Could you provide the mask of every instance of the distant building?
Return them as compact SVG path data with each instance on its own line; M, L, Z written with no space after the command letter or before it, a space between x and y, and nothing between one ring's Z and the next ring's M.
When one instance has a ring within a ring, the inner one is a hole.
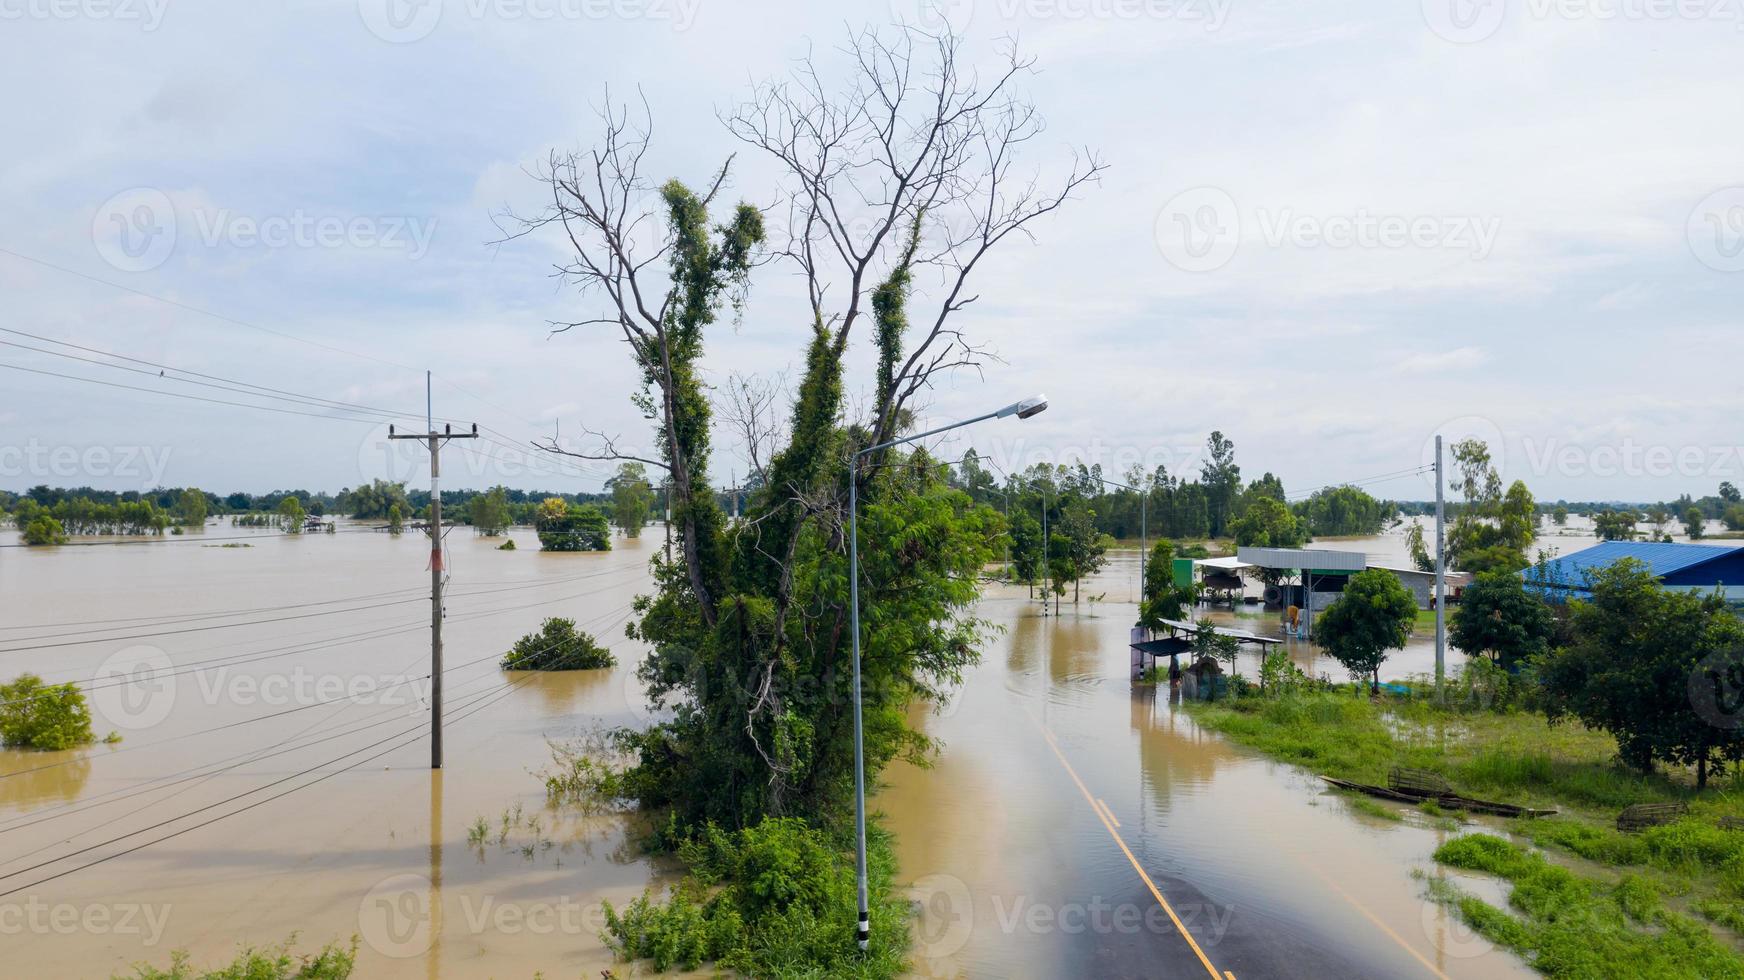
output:
M1678 543L1615 541L1603 543L1526 569L1522 574L1528 586L1554 600L1590 596L1589 574L1624 559L1632 559L1643 564L1665 589L1683 591L1708 591L1723 587L1730 602L1744 602L1744 548Z

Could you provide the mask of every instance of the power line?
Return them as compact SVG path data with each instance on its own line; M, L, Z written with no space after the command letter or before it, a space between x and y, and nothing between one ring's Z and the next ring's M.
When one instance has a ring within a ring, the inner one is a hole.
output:
M109 357L134 361L158 367L157 371L104 361L55 350L0 340L0 345L68 359L97 366L139 374L171 381L331 410L363 415L379 415L382 421L401 421L414 418L413 414L337 401L190 371L122 355L102 353ZM49 340L48 343L61 343L79 350L95 350L70 343ZM32 337L36 335L0 328L4 331ZM166 372L192 375L196 377L179 377ZM212 378L216 380L200 381L197 377Z
M320 414L251 403L230 401L186 393L165 391L98 379L71 375L7 363L0 363L0 367L42 375L123 389L186 399L233 407L239 407L299 416L354 423L379 424L378 420L365 418L346 418L329 414Z
M111 860L231 817L304 789L382 757L397 749L414 743L420 735L414 734L412 738L339 769L323 775L311 781L192 826L179 830L167 835L103 857L80 866L62 871L0 893L0 897L6 897ZM539 675L533 674L526 679L508 684L505 689L493 699L480 704L457 716L454 721L458 722L498 702ZM309 773L355 754L383 744L400 736L391 736L363 748L310 768L302 772L251 791L252 793ZM110 843L201 813L230 801L222 801L146 828L103 843ZM52 864L103 845L100 844L38 864L37 868ZM25 869L0 876L0 880L20 874L33 869ZM416 726L422 729L427 723Z
M389 723L397 718L384 718L311 741L289 745L264 754L257 748L185 770L169 773L151 780L145 786L134 788L124 787L107 793L20 815L32 819L0 828L0 834L33 826L56 816L67 816L135 797L197 778L217 775L263 759L270 758ZM413 677L403 677L374 694L386 693L405 685L430 678L429 673ZM548 658L559 652L562 642L558 640L531 654L532 658ZM446 668L447 673L500 657L499 653ZM312 707L340 700L357 703L357 695L326 700L301 707ZM232 760L238 760L205 773L197 771ZM298 739L316 726L311 726L291 738ZM279 712L269 717L275 717L289 712ZM517 669L542 669L537 666Z

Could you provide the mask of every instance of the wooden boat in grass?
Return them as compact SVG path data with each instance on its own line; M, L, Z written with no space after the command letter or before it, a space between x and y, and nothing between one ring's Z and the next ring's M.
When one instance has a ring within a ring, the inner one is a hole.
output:
M1432 793L1400 788L1389 788L1326 776L1320 776L1324 781L1338 788L1350 790L1381 798L1416 805L1428 800L1445 809L1453 809L1512 818L1553 816L1559 811L1522 807L1516 805L1468 798L1452 792Z

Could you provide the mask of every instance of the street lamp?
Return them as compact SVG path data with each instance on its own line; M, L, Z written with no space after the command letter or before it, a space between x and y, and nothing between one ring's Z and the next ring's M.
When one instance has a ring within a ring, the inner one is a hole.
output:
M857 541L857 473L861 457L875 451L911 442L985 420L1015 416L1020 419L1028 419L1047 409L1048 402L1045 396L1038 395L1017 402L995 411L911 435L866 447L853 454L849 471L851 619L852 637L853 720L854 724L858 922L856 936L858 946L863 951L868 950L870 929L866 837L866 809L865 800Z

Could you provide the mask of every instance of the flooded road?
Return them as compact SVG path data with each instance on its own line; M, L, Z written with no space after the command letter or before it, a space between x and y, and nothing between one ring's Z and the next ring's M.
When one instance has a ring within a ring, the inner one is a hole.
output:
M1303 771L1277 764L1198 729L1164 690L1131 686L1125 644L1137 606L1121 600L1138 571L1135 551L1116 554L1092 591L1108 597L1046 618L1020 587L990 589L981 613L1008 631L995 653L970 672L953 704L921 721L945 746L935 767L894 769L876 803L898 836L900 864L920 904L916 973L925 976L1505 977L1534 975L1509 954L1495 951L1425 898L1425 885L1412 873L1439 874L1428 856L1448 834L1411 814L1401 823L1355 813Z
M547 809L537 773L550 762L548 741L648 719L632 669L643 653L621 635L660 529L604 555L544 555L524 530L513 553L459 530L452 535L446 640L446 768L430 773L423 700L428 666L426 543L363 531L289 538L216 526L187 540L0 553L0 677L24 670L89 684L96 730L124 740L64 753L0 751L0 893L9 976L102 975L188 947L198 964L228 958L239 941L270 944L298 931L302 948L360 935L360 976L419 977L634 975L599 943L601 899L620 904L669 876L637 851L627 817ZM1126 643L1137 585L1137 552L1117 552L1077 607L1047 618L1021 588L991 587L980 613L1005 629L946 710L917 719L945 748L932 769L895 768L873 802L898 836L902 875L920 902L915 969L919 976L1526 976L1524 968L1451 922L1413 873L1437 873L1428 857L1445 834L1414 813L1399 823L1355 813L1311 778L1202 732L1162 693L1128 684ZM613 646L621 663L614 670L538 675L501 673L496 659L545 615L568 615ZM1305 643L1291 651L1306 668L1340 674ZM125 682L143 664L161 668L150 684Z

